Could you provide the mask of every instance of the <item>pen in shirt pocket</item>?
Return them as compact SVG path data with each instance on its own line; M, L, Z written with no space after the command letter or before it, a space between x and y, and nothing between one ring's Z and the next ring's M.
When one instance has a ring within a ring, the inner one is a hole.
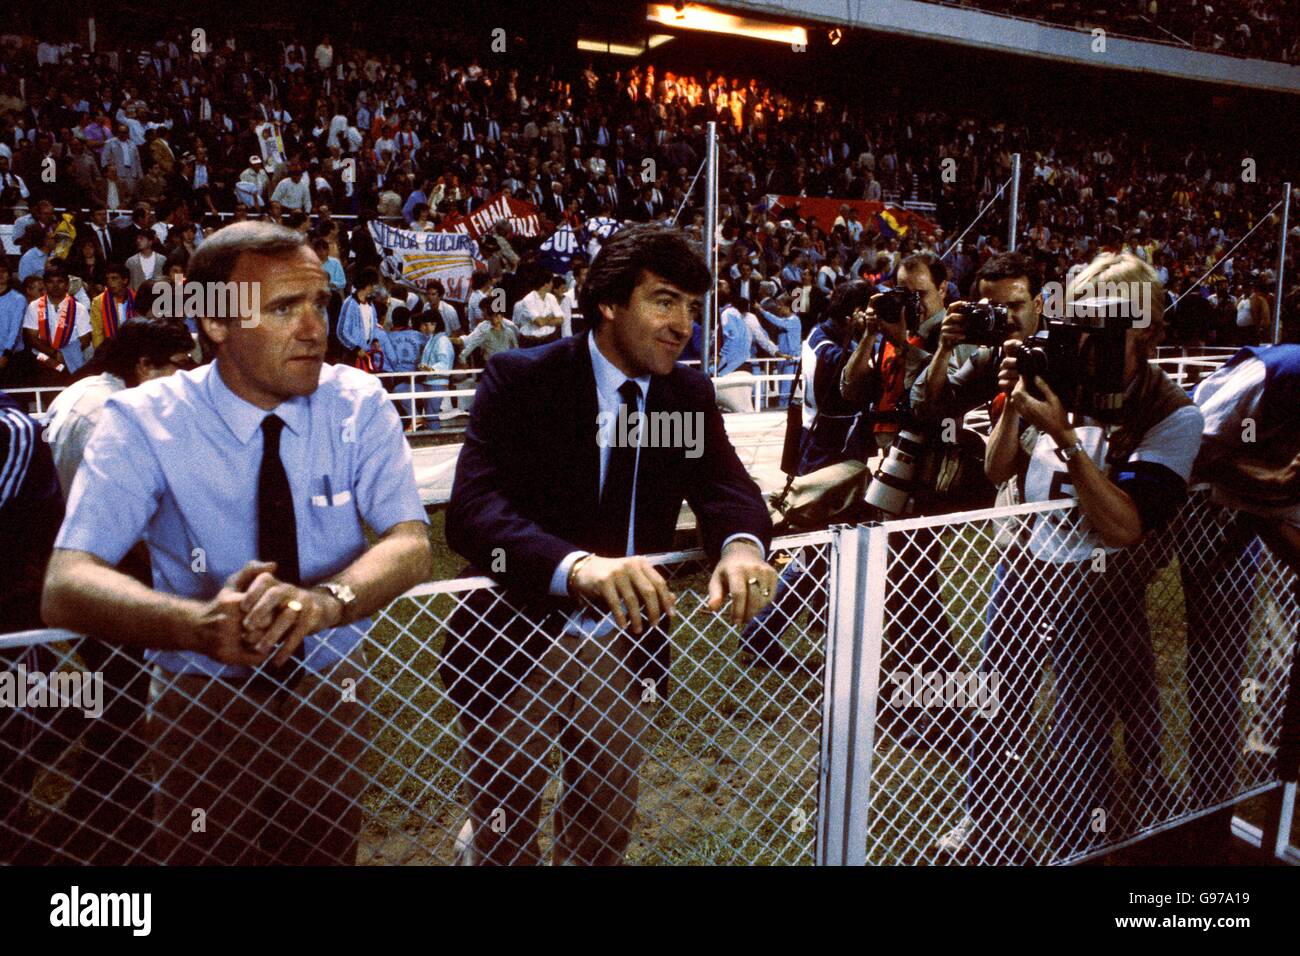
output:
M321 507L330 507L344 504L351 500L351 493L346 490L334 494L328 473L323 474L320 479L323 494L313 496L311 504Z

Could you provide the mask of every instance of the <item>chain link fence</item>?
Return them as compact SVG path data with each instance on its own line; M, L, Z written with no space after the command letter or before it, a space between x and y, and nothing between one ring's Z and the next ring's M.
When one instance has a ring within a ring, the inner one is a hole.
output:
M290 695L272 678L216 679L151 670L137 653L63 632L36 632L0 638L10 686L39 680L63 706L29 695L26 705L0 709L0 860L21 863L270 863L447 864L469 862L625 862L639 864L810 864L814 863L830 532L781 539L772 546L786 586L769 614L743 634L705 606L709 567L697 551L656 559L677 596L669 694L649 681L628 681L616 661L631 635L543 642L554 649L537 655L550 684L524 702L511 697L512 721L491 713L471 727L448 692L448 682L498 689L477 658L444 654L449 629L487 623L532 655L535 635L550 633L554 623L532 609L512 607L487 578L453 580L416 588L375 616L360 658L289 675ZM100 697L79 693L74 678L102 678Z
M1107 551L1084 536L1079 511L1067 501L940 517L909 519L842 532L841 553L857 552L843 571L861 580L864 643L855 651L836 631L830 654L856 653L865 712L841 726L860 758L839 786L861 792L845 812L855 825L835 835L846 860L880 864L1039 864L1080 862L1208 811L1271 788L1299 616L1294 575L1273 557L1236 514L1219 509L1198 491L1169 526L1130 549Z
M797 535L773 543L781 582L766 612L740 632L705 606L709 567L698 551L664 556L656 562L678 596L667 687L625 665L656 653L657 632L557 639L561 610L513 607L486 577L417 587L376 616L358 655L288 677L221 680L150 669L137 653L64 632L32 632L0 638L0 860L22 863L459 863L808 864L815 863L990 864L1078 862L1277 786L1275 759L1300 613L1293 579L1241 520L1197 491L1167 529L1122 552L1084 547L1077 509L1065 501ZM498 639L513 651L504 657L489 650Z

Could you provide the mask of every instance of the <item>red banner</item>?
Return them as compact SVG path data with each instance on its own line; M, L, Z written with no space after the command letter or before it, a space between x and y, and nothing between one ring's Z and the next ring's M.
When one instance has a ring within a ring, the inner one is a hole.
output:
M846 205L857 211L859 220L867 233L874 231L873 225L876 215L886 209L899 224L928 235L932 235L938 224L918 214L894 205L880 202L829 197L814 198L810 197L769 195L770 208L778 213L782 210L790 210L798 213L801 218L813 221L824 232L829 234L842 206Z
M483 205L468 215L445 219L440 227L445 231L454 231L469 235L477 242L500 222L507 221L512 236L535 237L541 233L541 223L538 209L531 204L518 200L503 191L492 197Z

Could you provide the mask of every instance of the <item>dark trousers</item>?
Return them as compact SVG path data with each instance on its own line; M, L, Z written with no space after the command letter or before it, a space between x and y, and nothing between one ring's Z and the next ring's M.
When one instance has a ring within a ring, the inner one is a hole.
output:
M1182 535L1179 539L1180 568L1187 619L1187 675L1189 718L1189 773L1194 806L1197 810L1230 799L1238 785L1243 685L1257 581L1266 552L1249 519L1223 510L1205 536ZM1234 809L1229 806L1178 827L1149 842L1162 863L1178 864L1219 863L1228 858L1232 841L1231 825ZM1294 745L1287 747L1287 727L1293 728L1300 709L1293 659L1289 696L1284 709L1282 746L1278 755L1278 770L1281 780L1296 780ZM1268 708L1267 701L1257 699L1254 706Z
M117 649L88 638L77 649L87 671L103 676L103 713L93 718L76 709L56 707L10 711L0 722L0 860L29 864L52 863L118 865L132 862L152 835L151 790L143 760L146 749L141 736L149 680L141 652ZM38 645L11 659L11 667L21 662L28 672L69 669L50 649ZM50 772L50 792L32 792L43 767Z
M984 863L1010 862L1017 817L1035 804L1044 808L1054 855L1068 856L1119 838L1111 743L1116 722L1123 724L1125 748L1139 809L1157 818L1168 810L1168 789L1161 770L1161 724L1152 647L1144 600L1150 570L1133 566L1124 552L1110 556L1113 567L1102 579L1085 564L1052 565L1018 554L998 564L987 613L980 672L999 676L998 707L992 717L976 719L968 756L968 811ZM1051 759L1041 780L1031 780L1025 768L1029 761L1035 702L1043 680L1043 665L1050 656L1055 682L1051 713ZM1126 824L1131 827L1151 822L1139 818Z
M15 708L0 708L0 863L30 865L52 862L53 849L35 841L35 832L41 824L41 815L37 807L28 805L41 766L54 764L66 745L58 726L62 716L58 708ZM44 647L37 646L0 652L0 667L14 671L20 664L29 672L50 670L54 655Z
M940 531L931 527L891 536L886 598L887 656L894 659L882 661L882 671L887 673L898 668L925 673L937 671L952 673L961 667L962 662L951 642L949 621L942 593L944 574L941 567L944 552Z

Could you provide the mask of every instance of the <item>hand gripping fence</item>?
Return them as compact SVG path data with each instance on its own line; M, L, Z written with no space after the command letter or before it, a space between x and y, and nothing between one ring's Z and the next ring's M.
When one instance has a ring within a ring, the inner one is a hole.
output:
M359 655L284 682L167 674L130 652L63 631L0 636L0 860L13 863L278 863L987 864L1076 862L1279 785L1275 760L1299 619L1294 580L1238 519L1196 492L1170 527L1129 550L1064 565L1060 543L1079 518L1068 501L809 533L773 542L781 582L769 610L741 632L705 607L709 567L698 551L655 558L678 597L668 692L626 666L652 638L618 631L585 640L564 636L543 614L511 605L489 579L460 579L416 587L376 616ZM450 628L489 627L519 655L444 653ZM92 718L70 675L101 680L100 715ZM446 679L480 702L465 712L449 694ZM24 705L3 694L23 679Z

